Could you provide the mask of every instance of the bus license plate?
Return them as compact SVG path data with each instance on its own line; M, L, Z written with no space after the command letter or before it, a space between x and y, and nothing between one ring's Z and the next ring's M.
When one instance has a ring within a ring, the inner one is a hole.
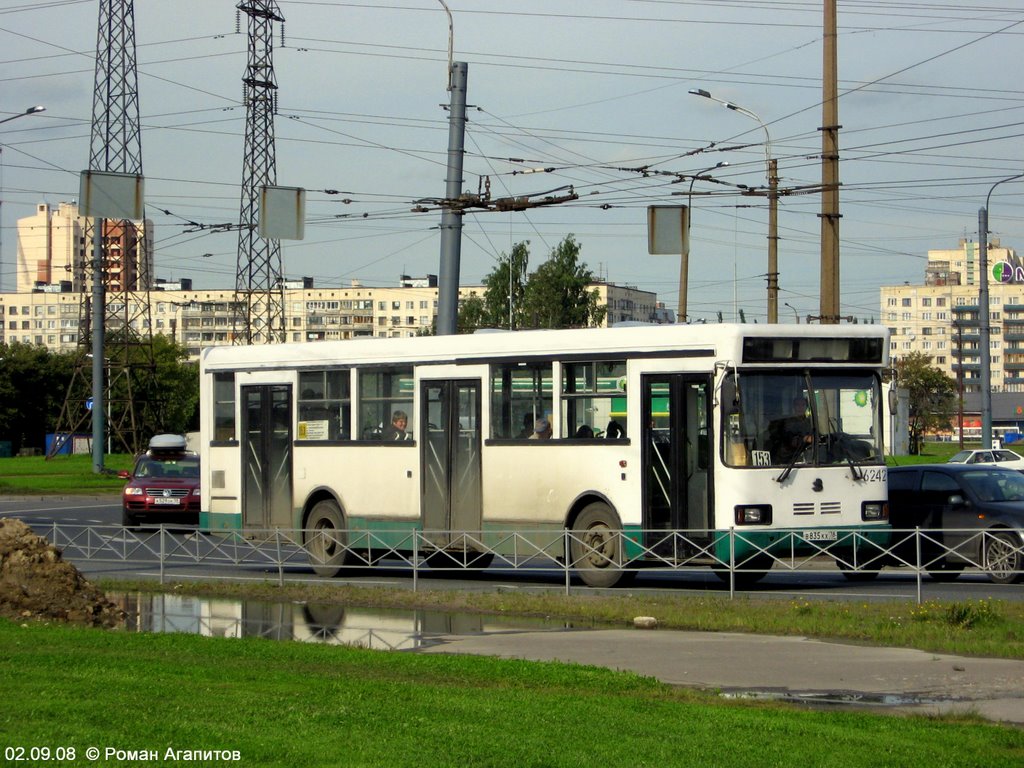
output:
M804 531L802 534L803 539L807 541L838 541L838 533L834 530L813 530L811 531Z
M158 497L154 499L154 505L178 505L180 501L176 498L172 498Z

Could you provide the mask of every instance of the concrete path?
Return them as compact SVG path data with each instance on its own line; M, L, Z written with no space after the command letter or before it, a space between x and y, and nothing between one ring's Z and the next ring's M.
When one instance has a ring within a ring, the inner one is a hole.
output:
M674 685L717 690L730 694L924 713L973 712L996 721L1024 725L1024 661L953 656L906 649L869 647L794 637L659 630L622 629L618 630L513 631L471 635L443 635L435 637L420 652L485 655L505 658L563 661L632 671Z

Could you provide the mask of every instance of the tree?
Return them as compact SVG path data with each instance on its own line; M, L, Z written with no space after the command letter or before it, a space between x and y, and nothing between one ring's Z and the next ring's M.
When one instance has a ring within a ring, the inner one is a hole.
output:
M579 258L582 247L574 240L574 235L570 234L550 252L549 258L530 275L526 283L523 300L525 325L540 328L560 328L597 326L603 322L607 309L599 305L599 292L587 288L594 279L593 274Z
M487 327L485 301L481 296L474 292L460 301L456 326L457 333L464 334L472 333L481 328ZM436 316L433 325L429 333L423 330L419 331L419 335L434 335L436 331Z
M527 274L527 267L529 259L529 240L514 244L511 254L502 254L497 266L484 280L485 291L484 300L484 318L489 327L507 328L514 330L523 326L525 293L528 279Z
M895 385L909 391L909 426L912 445L919 445L924 434L947 429L954 418L957 403L956 394L956 382L939 369L931 365L932 357L921 352L915 352L894 361L896 377Z
M153 336L153 357L156 367L155 379L159 388L157 397L162 407L158 410L160 421L149 426L151 433L166 432L181 434L199 429L199 367L197 362L189 362L188 350L165 335L158 334Z
M74 354L55 354L40 346L14 342L0 345L0 439L11 441L12 452L17 453L22 447L45 448L46 434L54 429L74 368Z

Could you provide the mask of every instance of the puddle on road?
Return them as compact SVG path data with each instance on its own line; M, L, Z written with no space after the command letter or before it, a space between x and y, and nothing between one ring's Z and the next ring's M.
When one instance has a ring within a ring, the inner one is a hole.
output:
M413 650L436 643L439 635L531 631L556 631L582 627L579 623L517 617L485 616L417 610L384 610L348 607L335 604L300 603L225 599L154 593L112 593L107 596L127 613L127 626L130 631L195 634L214 637L259 637L276 640L346 645L383 650Z
M892 710L904 708L913 709L923 706L942 706L951 703L945 700L909 694L872 694L836 691L830 692L769 691L765 690L733 690L720 693L721 698L758 701L779 701L806 706L813 709L847 709L858 710L876 708L884 710Z

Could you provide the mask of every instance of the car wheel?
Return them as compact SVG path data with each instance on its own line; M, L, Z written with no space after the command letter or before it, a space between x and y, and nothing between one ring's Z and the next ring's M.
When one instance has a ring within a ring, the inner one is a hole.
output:
M932 580L942 583L952 582L958 579L964 569L964 564L952 564L944 562L928 569L928 573Z
M1024 556L1021 551L1021 546L1019 537L1008 532L1000 533L986 533L985 538L983 558L983 568L987 573L991 581L998 584L1011 584L1020 581L1024 576Z
M123 508L122 513L122 527L133 529L138 527L138 520L129 512L127 508Z

